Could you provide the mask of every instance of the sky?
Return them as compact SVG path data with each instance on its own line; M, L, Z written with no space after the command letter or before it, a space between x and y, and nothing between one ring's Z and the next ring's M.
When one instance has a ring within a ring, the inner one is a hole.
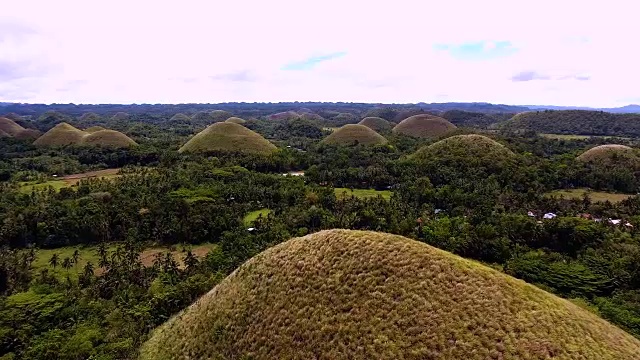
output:
M0 102L59 103L182 103L326 101L382 103L452 102L486 102L506 104L613 107L640 102L640 50L637 23L640 2L633 0L583 1L566 0L510 1L497 0L465 1L296 0L126 1L19 0L3 2L0 12Z

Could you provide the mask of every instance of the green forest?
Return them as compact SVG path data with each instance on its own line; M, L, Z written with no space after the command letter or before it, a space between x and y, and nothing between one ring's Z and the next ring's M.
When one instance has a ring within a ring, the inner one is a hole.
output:
M11 104L0 107L0 115L23 128L44 135L63 122L91 137L91 126L114 130L133 140L125 146L81 141L45 146L29 137L11 136L11 127L0 131L0 359L136 359L151 331L194 302L253 256L286 240L328 229L369 230L401 235L481 263L574 302L640 339L640 196L640 119L635 115L580 111L544 111L521 114L522 108L485 105L451 107L422 105L393 106L341 103L230 104L209 105L39 105ZM354 137L337 145L322 141L339 127L377 116L394 125L413 116L440 117L454 124L444 135L414 137L384 129L378 133L387 140L371 146ZM254 152L230 132L247 130L271 143ZM196 133L202 143L223 141L226 148L183 150ZM212 126L233 116L246 120L220 135ZM589 135L576 138L549 138L541 134Z

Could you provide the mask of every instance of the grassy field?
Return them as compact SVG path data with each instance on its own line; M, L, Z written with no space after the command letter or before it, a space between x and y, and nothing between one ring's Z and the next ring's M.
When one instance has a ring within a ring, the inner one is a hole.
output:
M589 139L590 137L591 136L581 135L560 134L553 134L544 133L539 135L541 136L548 139L565 140L580 140Z
M555 190L545 195L550 196L555 196L557 197L562 196L567 199L582 199L585 193L588 193L591 201L596 202L602 202L609 201L615 203L628 199L630 197L635 196L628 194L612 193L596 191L592 191L589 189L579 188L581 189L575 189Z
M336 197L341 198L349 197L354 196L358 198L371 198L376 197L379 195L383 197L384 199L389 200L391 196L391 191L385 190L363 189L354 189L353 191L347 188L335 188L334 190Z
M101 170L69 175L59 178L53 179L49 181L40 183L36 182L21 182L20 184L19 191L23 193L30 193L34 190L40 190L48 188L50 186L54 188L54 190L58 191L62 188L70 187L75 185L83 179L94 178L111 179L121 176L117 173L121 170L118 167L113 169L109 169Z
M97 247L93 246L70 246L56 249L41 249L37 250L35 262L32 264L34 274L39 274L42 269L48 269L50 274L54 274L59 277L64 278L68 275L72 278L76 278L78 273L82 271L84 267L88 262L92 262L95 268L97 273L99 273L98 265L99 259L97 253ZM144 250L141 255L141 261L146 266L152 266L156 254L168 251L167 247L153 247ZM206 243L194 246L185 245L184 248L190 248L196 257L203 257L212 249L218 245ZM63 269L61 265L63 260L67 257L71 259L76 249L79 251L78 263L68 270ZM177 245L172 253L181 266L184 255L182 251L183 245ZM58 254L59 258L59 264L55 269L49 265L49 261L54 254ZM115 249L115 245L108 248L109 252Z
M326 230L274 246L249 260L196 302L153 332L149 341L142 346L140 360L171 359L186 359L185 354L197 354L196 358L205 359L445 359L451 360L530 359L637 360L640 353L640 341L587 310L538 288L478 263L401 236L363 231L343 230Z
M243 219L243 222L245 226L249 226L261 215L265 218L272 210L265 208L257 210L248 213Z

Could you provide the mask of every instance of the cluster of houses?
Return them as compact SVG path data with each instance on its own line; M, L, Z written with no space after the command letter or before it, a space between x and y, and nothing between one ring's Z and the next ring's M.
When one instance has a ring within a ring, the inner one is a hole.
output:
M633 228L632 224L628 222L624 222L620 219L616 219L606 218L607 219L599 218L595 218L590 215L592 214L580 214L579 217L582 218L592 220L599 223L603 223L603 222L618 226L622 225L628 228ZM541 219L546 220L555 219L557 216L557 214L549 212L543 215ZM531 211L529 211L527 216L536 218L537 217L535 213ZM538 223L542 223L542 221L538 221Z

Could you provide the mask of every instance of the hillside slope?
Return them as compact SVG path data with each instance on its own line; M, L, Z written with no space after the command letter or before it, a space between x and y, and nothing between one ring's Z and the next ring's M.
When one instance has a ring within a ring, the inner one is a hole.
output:
M508 121L502 124L502 129L509 131L522 131L526 130L541 133L566 134L573 134L603 136L640 136L640 114L615 114L599 111L571 110L549 111L534 111L521 113L516 115Z
M140 360L193 359L415 359L482 360L486 359L627 360L638 359L640 341L584 309L533 286L487 267L413 240L394 235L364 231L330 230L290 240L269 249L249 260L207 294L156 330L141 349Z
M179 152L197 152L218 151L239 152L259 154L267 154L277 150L276 146L257 133L238 124L230 122L221 122L211 125L193 137L179 149Z

